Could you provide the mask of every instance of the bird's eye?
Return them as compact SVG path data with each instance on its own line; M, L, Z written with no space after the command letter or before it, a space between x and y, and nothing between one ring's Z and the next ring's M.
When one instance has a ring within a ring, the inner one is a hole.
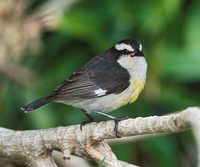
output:
M126 53L128 53L130 52L126 49L124 49L125 54Z

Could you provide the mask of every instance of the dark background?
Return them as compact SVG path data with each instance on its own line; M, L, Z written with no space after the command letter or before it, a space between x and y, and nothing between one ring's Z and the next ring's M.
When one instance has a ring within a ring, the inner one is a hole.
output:
M184 109L190 106L199 105L200 91L200 46L199 42L200 36L200 4L198 0L170 0L152 1L144 0L140 1L132 0L117 1L107 0L96 1L88 0L76 2L70 9L65 11L55 31L43 31L38 48L34 52L29 46L23 54L23 57L18 64L37 74L37 78L29 84L22 84L0 73L0 126L18 130L39 129L78 124L87 119L77 108L56 103L45 106L35 112L29 114L25 114L19 110L21 106L49 93L68 76L74 71L81 67L86 62L93 57L109 48L118 41L127 38L131 38L139 40L143 45L144 53L148 63L148 69L147 82L144 90L137 101L118 110L111 113L116 116L125 115L131 117L158 115L163 115ZM196 166L196 148L194 138L191 131L149 138L138 141L111 145L114 152L120 160L146 167L192 167ZM28 14L40 7L44 2L37 0L30 2L27 9ZM105 120L105 118L97 117L98 120ZM21 75L14 72L14 75Z

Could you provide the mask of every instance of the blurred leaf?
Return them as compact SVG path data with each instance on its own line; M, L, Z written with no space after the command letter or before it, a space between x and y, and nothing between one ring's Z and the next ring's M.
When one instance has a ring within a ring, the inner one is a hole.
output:
M187 81L199 81L200 79L200 74L199 76L200 70L200 66L199 64L200 60L200 56L188 54L182 52L182 54L178 53L174 55L174 52L170 54L170 50L168 50L168 57L167 55L165 61L165 65L163 68L163 73L165 76L174 80Z
M160 167L160 166L164 167L175 166L179 166L179 162L180 157L178 157L177 153L178 149L175 142L172 137L166 136L162 136L164 137L156 137L156 139L149 139L145 141L143 141L143 149L147 154L150 158L149 159L151 160L152 166L156 167ZM155 156L156 158L156 159L154 158Z

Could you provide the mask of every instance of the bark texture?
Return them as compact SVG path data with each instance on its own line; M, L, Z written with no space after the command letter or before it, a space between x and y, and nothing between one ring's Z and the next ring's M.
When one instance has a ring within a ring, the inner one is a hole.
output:
M93 123L85 125L82 131L80 129L80 125L76 125L65 127L60 127L48 129L38 130L16 131L4 128L0 128L0 156L12 160L20 160L28 166L57 167L51 154L53 150L57 150L63 153L63 157L66 162L69 161L72 154L85 158L89 158L99 163L103 162L105 166L114 167L133 167L135 166L119 160L112 151L110 147L105 141L115 139L116 143L116 137L114 131L114 121L106 121L108 122ZM192 128L196 140L198 153L200 153L200 108L196 107L190 107L190 108L174 114L163 116L140 117L133 119L128 119L119 123L119 133L122 138L117 138L118 141L123 140L123 137L152 134L171 133L184 131ZM200 156L198 155L198 164L200 167Z

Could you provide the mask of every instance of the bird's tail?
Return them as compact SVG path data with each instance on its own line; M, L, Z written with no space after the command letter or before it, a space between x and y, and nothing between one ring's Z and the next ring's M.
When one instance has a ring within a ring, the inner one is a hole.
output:
M22 107L21 106L21 110L27 113L28 112L32 112L32 111L41 107L51 102L52 101L50 97L49 99L49 96L45 97L44 97L37 100L29 104Z

